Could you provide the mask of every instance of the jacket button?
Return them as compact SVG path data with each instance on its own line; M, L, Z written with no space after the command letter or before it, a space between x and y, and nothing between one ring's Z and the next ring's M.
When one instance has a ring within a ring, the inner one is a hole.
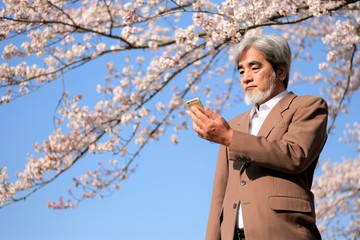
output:
M240 183L242 186L246 185L247 182L245 180L241 180Z
M237 205L235 202L233 205L233 209L236 209Z

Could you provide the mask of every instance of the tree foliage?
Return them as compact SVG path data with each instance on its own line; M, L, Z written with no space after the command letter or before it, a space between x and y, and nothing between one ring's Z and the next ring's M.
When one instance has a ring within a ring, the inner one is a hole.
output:
M288 39L292 47L294 60L313 61L311 50L314 46L322 45L326 60L317 63L319 68L316 74L309 76L300 71L293 71L291 83L301 82L322 83L323 93L330 106L329 134L334 129L337 115L347 111L347 105L359 87L360 2L355 0L326 1L322 0L226 0L222 1L192 0L136 0L132 1L108 0L4 0L0 13L0 38L3 42L2 57L5 61L0 66L0 105L10 104L18 98L23 97L54 81L62 81L66 73L83 66L97 59L105 59L115 55L122 59L121 63L110 61L106 64L107 74L104 81L100 81L97 90L102 99L90 106L81 103L86 92L73 95L64 89L55 117L55 129L44 142L34 144L34 154L28 157L24 170L18 173L16 181L10 181L5 165L0 170L0 208L25 199L60 176L88 153L96 154L110 153L117 157L106 164L100 164L98 169L73 178L74 184L67 200L50 201L47 206L58 209L75 207L84 199L101 196L104 191L115 191L134 170L137 156L148 143L161 137L169 126L173 127L171 141L175 144L179 143L177 132L188 129L187 118L181 118L185 99L193 93L198 93L206 96L208 106L219 111L232 99L241 98L234 93L235 75L227 78L226 74L235 70L231 60L231 47L250 32L271 31L281 34ZM336 215L351 213L349 225L342 226L339 232L348 238L359 236L359 181L356 173L360 171L359 158L346 160L343 164L327 163L323 165L323 175L315 179L315 188L318 204L318 216L323 222L322 231L335 233L327 229ZM359 146L359 126L355 122L345 139ZM345 176L328 181L328 174Z

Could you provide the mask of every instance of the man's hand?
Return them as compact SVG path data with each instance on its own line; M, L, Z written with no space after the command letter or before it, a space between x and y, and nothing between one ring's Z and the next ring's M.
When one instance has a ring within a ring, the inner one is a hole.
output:
M193 127L198 136L212 142L218 143L226 146L230 146L232 138L233 131L227 121L219 115L207 108L202 111L195 107L191 107L190 109L186 111L188 115L193 121Z

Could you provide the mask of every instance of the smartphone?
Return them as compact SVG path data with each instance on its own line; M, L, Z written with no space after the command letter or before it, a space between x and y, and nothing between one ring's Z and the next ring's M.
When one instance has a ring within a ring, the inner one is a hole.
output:
M200 99L198 98L194 98L192 99L187 101L186 103L188 108L191 108L193 106L197 107L198 109L203 110L204 108L203 104L202 104Z

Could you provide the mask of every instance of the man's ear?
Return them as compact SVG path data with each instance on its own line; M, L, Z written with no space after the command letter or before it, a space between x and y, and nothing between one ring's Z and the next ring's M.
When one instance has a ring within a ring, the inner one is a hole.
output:
M283 81L286 78L287 74L287 68L285 64L281 64L277 69L276 74L279 80Z

